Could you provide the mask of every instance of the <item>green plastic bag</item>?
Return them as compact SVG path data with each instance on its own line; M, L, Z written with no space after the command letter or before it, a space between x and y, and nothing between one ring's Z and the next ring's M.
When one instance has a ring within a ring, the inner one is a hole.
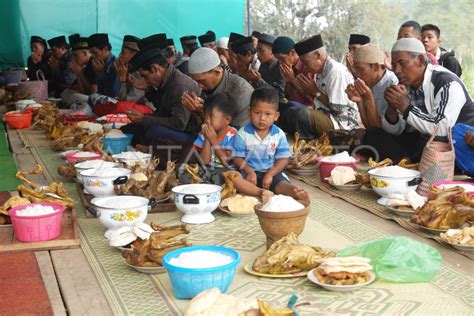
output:
M382 280L400 283L405 283L426 282L432 280L438 273L440 269L442 259L438 250L428 245L403 236L395 236L382 239L354 245L344 249L338 253L338 257L358 256L363 257L370 258L375 274Z

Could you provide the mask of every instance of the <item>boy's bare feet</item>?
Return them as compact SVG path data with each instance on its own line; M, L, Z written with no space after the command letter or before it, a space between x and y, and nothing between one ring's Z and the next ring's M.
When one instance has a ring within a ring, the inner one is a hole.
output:
M268 190L262 189L260 197L262 202L263 203L269 202L268 201L274 194L273 192Z
M141 152L145 153L149 153L149 146L138 144L136 146L135 144L135 149Z
M295 188L294 191L294 198L301 201L305 201L309 202L310 201L308 192L301 188Z

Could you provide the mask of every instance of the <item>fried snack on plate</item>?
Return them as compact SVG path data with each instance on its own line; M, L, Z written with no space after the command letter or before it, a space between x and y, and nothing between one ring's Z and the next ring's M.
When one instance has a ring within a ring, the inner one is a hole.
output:
M449 243L462 245L473 246L474 248L474 226L470 227L465 227L461 229L450 229L445 233L441 233L440 236L443 240Z
M257 198L249 196L245 196L238 194L234 196L226 199L221 202L221 207L227 207L227 209L231 212L239 214L250 213L254 212L254 207L260 202Z
M370 264L370 259L361 257L337 257L335 258L329 258L324 260L318 268L314 270L314 276L318 279L320 283L330 285L349 285L362 284L368 282L371 277L370 271L372 271L372 267Z

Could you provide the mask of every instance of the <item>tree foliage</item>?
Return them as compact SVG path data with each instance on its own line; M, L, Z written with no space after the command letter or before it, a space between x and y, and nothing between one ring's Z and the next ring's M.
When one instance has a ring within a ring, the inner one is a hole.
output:
M473 33L468 25L474 15L474 0L455 0L451 1L441 0L331 0L249 0L251 7L251 30L256 30L279 36L288 36L297 41L318 34L322 34L325 45L333 58L341 60L347 50L349 34L354 33L362 33L371 37L372 41L388 52L396 39L399 26L405 21L410 20L418 21L421 25L429 23L437 25L441 30L442 47L454 50L463 67L463 78L470 91L474 91L474 59L472 51L474 47L474 37Z

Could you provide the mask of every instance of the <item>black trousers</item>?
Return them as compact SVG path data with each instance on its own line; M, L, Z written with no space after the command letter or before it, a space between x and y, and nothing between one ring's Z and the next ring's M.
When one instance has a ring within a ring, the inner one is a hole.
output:
M411 132L405 132L400 135L395 135L388 133L381 129L373 128L368 128L363 138L362 144L371 147L371 149L364 148L363 150L358 151L358 153L368 157L372 157L375 158L375 152L377 152L380 160L387 158L393 159L394 164L396 164L402 159L409 156L411 163L416 163L420 161L423 150L429 138L430 137L417 131Z

